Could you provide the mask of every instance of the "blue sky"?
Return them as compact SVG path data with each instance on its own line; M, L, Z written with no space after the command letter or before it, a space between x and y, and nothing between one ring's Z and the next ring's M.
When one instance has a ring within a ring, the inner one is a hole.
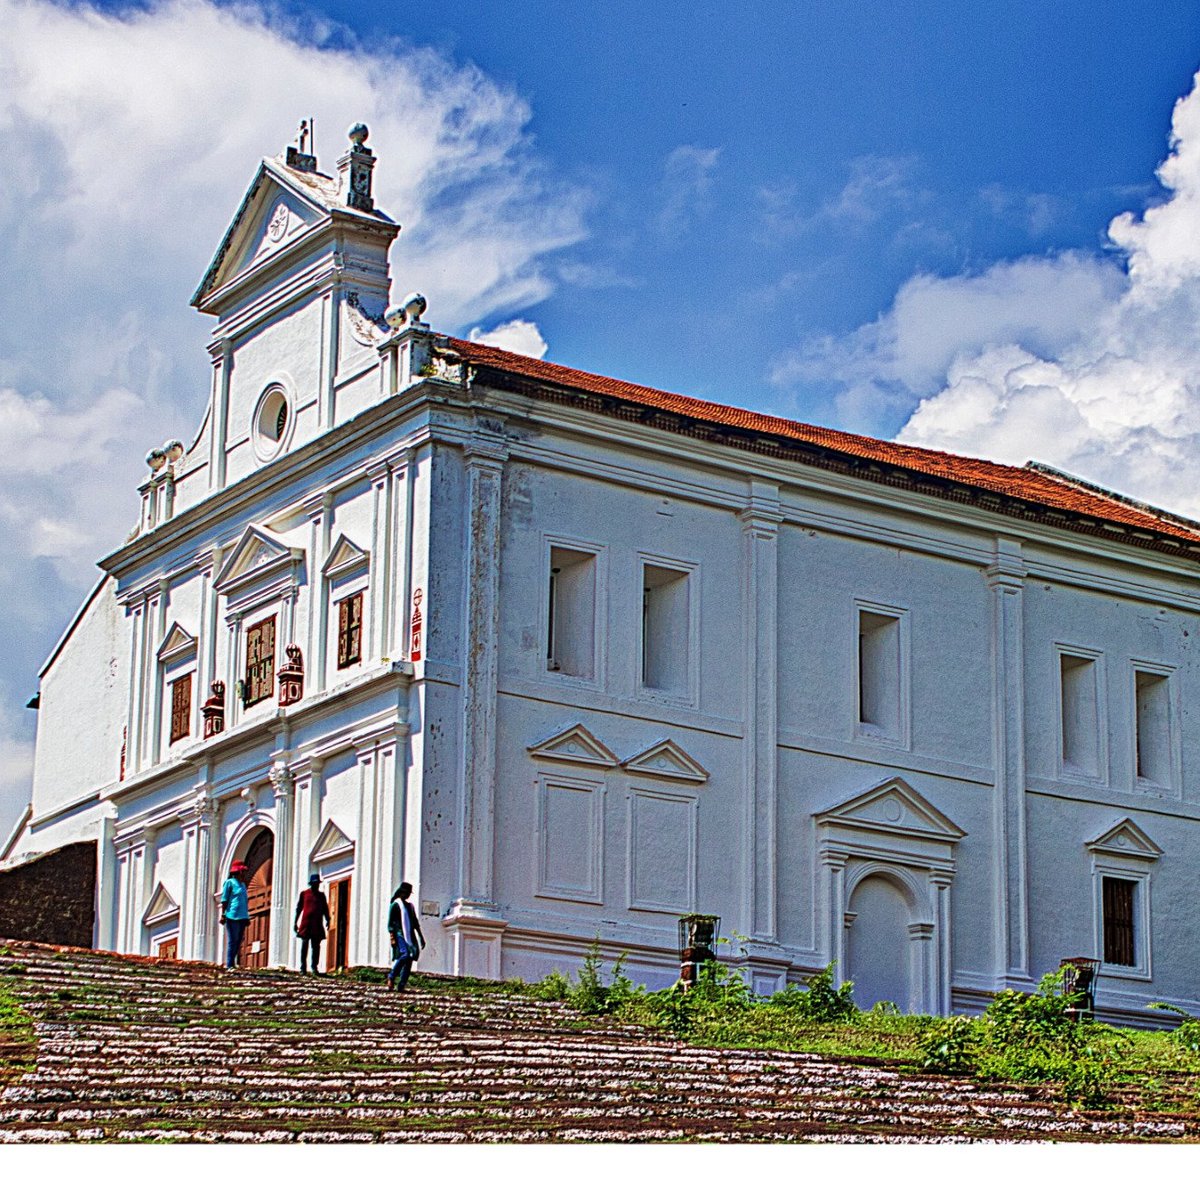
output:
M537 319L554 358L682 391L753 405L770 403L759 364L817 332L846 333L886 309L900 284L915 272L960 273L1000 259L1067 246L1098 250L1111 216L1155 193L1153 170L1164 155L1171 108L1200 64L1200 3L1138 3L1083 4L890 0L842 3L611 3L597 16L566 21L563 3L512 4L450 3L397 10L393 5L336 3L322 9L368 42L398 33L478 65L528 98L538 151L556 174L590 189L589 238L571 256L627 288L564 286L525 314ZM714 352L715 317L724 313L754 332L744 355ZM671 180L664 166L679 146L718 152L708 170L692 160ZM830 390L815 384L793 396L799 413L835 419L820 403ZM667 236L656 218L689 183L695 185ZM840 203L849 188L859 203Z
M1066 4L1019 0L748 3L510 3L222 5L211 0L160 0L135 6L0 0L0 263L0 422L10 450L0 463L0 612L0 826L18 812L28 793L36 670L95 576L94 564L133 524L146 449L194 432L207 396L207 323L186 304L261 155L281 152L301 117L315 114L321 163L330 168L353 121L371 124L380 200L405 227L392 259L397 293L423 291L434 326L665 388L860 431L1018 462L1033 455L1102 482L1199 515L1200 237L1200 0Z

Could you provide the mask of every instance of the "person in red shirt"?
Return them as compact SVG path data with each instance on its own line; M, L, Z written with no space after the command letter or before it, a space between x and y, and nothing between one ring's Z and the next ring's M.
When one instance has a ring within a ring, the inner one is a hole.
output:
M310 876L309 887L302 892L296 906L295 929L301 940L300 971L307 974L309 953L311 947L312 966L314 974L320 974L319 961L321 942L325 939L330 920L330 912L326 896L320 889L320 876L315 873Z

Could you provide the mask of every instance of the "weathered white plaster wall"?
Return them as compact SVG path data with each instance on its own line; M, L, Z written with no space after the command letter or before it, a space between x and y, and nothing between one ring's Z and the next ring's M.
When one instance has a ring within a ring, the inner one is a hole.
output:
M39 732L34 764L33 797L35 821L96 791L115 780L119 771L128 666L128 643L121 614L114 600L115 583L108 579L90 600L67 640L40 681Z

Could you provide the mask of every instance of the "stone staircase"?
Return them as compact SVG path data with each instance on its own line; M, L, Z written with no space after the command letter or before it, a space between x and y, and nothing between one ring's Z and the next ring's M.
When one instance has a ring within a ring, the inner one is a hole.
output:
M210 1142L470 1142L1192 1140L1200 1137L1200 1120L1133 1114L1077 1112L1032 1089L1003 1089L794 1053L695 1048L640 1028L587 1020L563 1004L531 999L514 990L424 975L402 996L360 979L303 976L281 971L226 973L208 964L167 962L24 943L0 943L0 976L37 1022L36 1066L0 1092L0 1142L137 1141Z

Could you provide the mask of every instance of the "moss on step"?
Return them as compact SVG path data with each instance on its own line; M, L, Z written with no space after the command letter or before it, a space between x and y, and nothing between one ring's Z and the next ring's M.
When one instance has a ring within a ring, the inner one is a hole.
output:
M0 978L0 1088L6 1087L34 1065L36 1058L36 1036L33 1022L5 981Z

